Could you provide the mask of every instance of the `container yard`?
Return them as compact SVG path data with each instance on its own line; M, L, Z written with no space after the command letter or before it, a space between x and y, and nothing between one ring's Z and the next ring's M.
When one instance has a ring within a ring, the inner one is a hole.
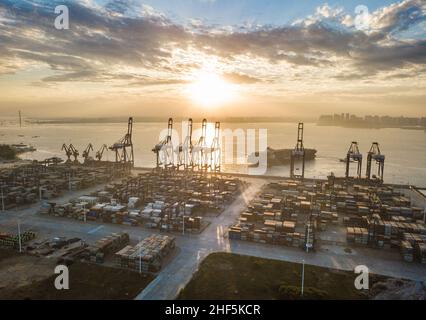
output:
M47 161L39 162L36 161L30 164L19 165L13 168L8 168L0 169L0 183L2 206L4 210L12 209L22 205L34 203L40 200L55 198L68 191L74 191L84 189L96 185L108 182L117 177L123 174L121 170L116 170L113 166L103 165L94 167L92 166L69 164L61 164L57 162L51 162Z
M78 261L105 265L119 268L123 268L144 273L154 273L160 271L162 267L166 262L175 249L175 238L170 236L153 234L138 241L135 245L131 245L129 234L125 232L117 233L113 233L98 240L90 246L85 240L78 238L57 237L40 240L36 239L36 234L31 231L26 231L19 235L13 235L5 233L0 233L0 248L18 250L21 246L21 251L34 256L50 258L57 261L57 263L73 263Z
M329 229L334 235L335 241L343 241L343 245L358 247L367 247L376 249L400 251L403 261L424 263L425 259L426 229L423 209L411 205L410 199L405 196L403 191L394 187L381 184L347 184L346 182L338 183L331 176L328 181L290 180L269 183L240 215L238 222L231 227L228 232L230 239L251 241L297 247L309 251L329 242Z
M132 226L142 226L167 232L176 232L199 233L209 224L205 217L219 215L228 204L233 201L240 191L241 181L234 177L210 174L206 173L156 169L150 172L142 173L135 177L126 178L119 182L107 185L103 190L95 192L89 195L80 197L63 204L43 203L39 212L45 214L76 219L82 221L95 221Z

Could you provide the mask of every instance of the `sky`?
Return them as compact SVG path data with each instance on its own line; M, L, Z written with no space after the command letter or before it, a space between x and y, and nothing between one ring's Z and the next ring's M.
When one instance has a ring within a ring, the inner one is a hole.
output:
M349 112L360 115L371 114L399 116L426 116L426 1L422 0L304 1L262 0L129 0L21 1L0 0L0 116L15 115L19 109L29 117L185 116L262 117L316 117L321 114ZM60 15L54 11L57 5L66 5L69 12L69 29L55 29L55 20Z

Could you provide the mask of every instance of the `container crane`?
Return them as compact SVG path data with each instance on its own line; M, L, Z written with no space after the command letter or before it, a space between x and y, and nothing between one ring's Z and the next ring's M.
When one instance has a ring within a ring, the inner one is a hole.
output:
M299 122L298 127L298 134L296 147L292 150L291 154L290 165L290 177L293 179L304 179L305 163L305 149L303 143L304 128L304 124ZM301 173L296 173L295 166L296 161L301 161L302 163Z
M350 163L353 162L357 163L357 178L361 178L362 172L361 174L362 168L362 155L359 150L358 142L354 141L355 142L352 142L346 156L346 173L345 175L347 180L349 178L350 170Z
M156 167L159 168L162 164L166 168L174 168L174 152L172 140L173 126L173 119L169 118L168 122L168 126L167 135L164 140L160 141L152 150L156 155Z
M195 155L195 164L200 171L207 171L208 169L208 151L209 151L206 143L207 127L207 120L203 118L202 125L201 135L196 145L194 146L193 151L193 155Z
M101 148L97 151L95 156L97 160L97 161L101 161L103 156L104 151L108 149L108 146L105 144L103 144Z
M372 164L373 160L376 162L377 166L377 178L379 178L381 182L382 180L383 182L384 169L385 155L381 154L379 143L375 142L373 142L371 147L368 153L367 160L366 178L369 180L371 179Z
M134 154L132 138L133 122L133 118L129 116L128 123L128 128L127 132L124 137L108 148L114 152L115 152L115 163L129 164L132 168L134 165Z
M178 163L176 168L180 169L180 167L184 167L185 170L191 169L192 170L194 165L193 164L193 159L192 155L193 147L192 140L193 124L193 120L190 118L187 123L187 135L183 143L181 143L177 149Z
M221 170L221 155L220 134L220 122L216 122L215 124L215 128L214 139L213 139L210 152L211 152L210 165L211 171L214 172L218 172L218 174Z

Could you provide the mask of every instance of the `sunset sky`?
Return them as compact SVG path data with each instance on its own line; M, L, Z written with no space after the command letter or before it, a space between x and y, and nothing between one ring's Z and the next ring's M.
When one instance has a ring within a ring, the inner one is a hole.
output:
M415 116L426 116L426 0L389 1L385 0L343 1L223 0L138 0L14 1L0 0L0 111L3 116L14 115L20 109L28 116L38 117L129 116L195 116L199 115L234 116L290 116L313 117L323 113L350 112L357 114L381 114ZM70 16L70 30L56 30L54 7L61 4L68 5ZM360 26L356 11L358 5L365 5L369 11Z

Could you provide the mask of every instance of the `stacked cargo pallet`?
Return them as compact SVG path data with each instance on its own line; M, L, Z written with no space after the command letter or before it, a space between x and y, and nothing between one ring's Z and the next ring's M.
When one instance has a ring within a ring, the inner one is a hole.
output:
M278 240L277 244L285 246L299 248L302 246L303 242L304 235L303 234L294 232L295 233L281 233Z
M412 223L392 221L387 221L375 219L369 221L369 225L368 228L371 236L374 237L384 236L386 239L399 242L402 237L404 233L416 234L421 235L426 235L426 228L424 224L420 223Z
M410 242L413 246L417 243L426 242L426 235L415 234L411 233L403 233L402 238L404 240Z
M19 235L13 235L6 233L0 233L0 247L17 248L19 247ZM23 245L28 242L34 239L36 235L33 231L27 231L21 234L21 245Z
M426 263L426 235L415 234L409 233L404 233L402 237L401 244L401 248L403 244L407 243L411 244L410 245L414 250L414 254L415 260L419 261L421 263Z
M416 243L415 250L416 256L419 262L423 264L426 264L426 243L422 242L424 243Z
M336 224L338 221L338 214L335 212L325 211L321 211L320 215L322 219L328 220L334 224Z
M136 271L149 272L158 272L161 268L164 258L171 253L175 246L175 240L173 237L161 235L153 235L146 238L133 247L131 246L126 246L115 254L116 259L116 263L119 267L131 269Z
M301 247L304 238L303 234L295 232L278 232L268 227L260 229L254 229L246 225L240 224L242 225L231 226L228 232L229 239L234 240L252 241L255 242L273 244L286 246Z
M414 252L413 247L410 242L406 241L401 241L400 247L403 260L407 262L413 262L414 260Z
M96 242L95 246L89 248L90 256L90 261L98 263L103 263L105 256L123 248L123 247L129 243L129 235L126 233L113 233L112 235L101 239Z
M294 232L295 230L295 222L291 221L285 221L281 222L281 221L270 220L266 220L264 223L264 226L274 231L288 233Z
M351 244L362 246L367 246L368 244L368 231L366 228L352 227L348 227L347 230L347 242Z
M238 226L232 226L228 231L228 233L229 239L234 240L241 240L241 234L242 228Z

